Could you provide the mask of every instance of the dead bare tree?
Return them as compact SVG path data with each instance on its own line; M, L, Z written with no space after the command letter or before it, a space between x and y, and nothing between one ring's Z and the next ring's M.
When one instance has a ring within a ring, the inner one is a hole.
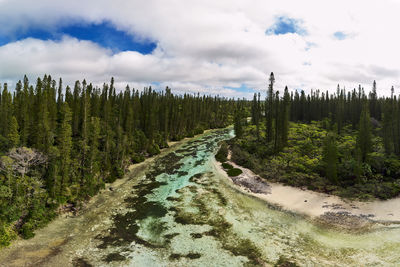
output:
M18 173L24 178L25 175L32 167L43 164L47 162L47 157L41 153L33 149L28 148L24 147L20 147L18 148L14 148L8 152L8 157L9 157L13 160L12 167L13 170Z

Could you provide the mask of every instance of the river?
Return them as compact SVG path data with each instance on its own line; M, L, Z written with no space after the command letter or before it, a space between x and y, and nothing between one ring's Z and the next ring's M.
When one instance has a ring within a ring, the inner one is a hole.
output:
M295 214L284 212L265 202L242 193L216 169L214 157L219 141L233 137L232 129L224 129L211 131L162 151L159 156L133 167L124 179L118 181L99 195L93 198L77 216L63 216L52 222L46 227L37 231L36 236L29 240L17 240L8 248L0 251L0 266L202 266L253 266L272 265L284 257L302 266L396 266L400 261L400 227L396 226L380 227L364 233L350 233L315 225L306 218Z

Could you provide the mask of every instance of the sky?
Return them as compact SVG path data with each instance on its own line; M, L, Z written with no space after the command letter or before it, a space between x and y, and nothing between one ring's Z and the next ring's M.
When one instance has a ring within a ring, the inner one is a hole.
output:
M26 74L32 82L48 73L55 79L62 77L65 84L73 85L74 81L84 79L96 85L100 85L114 77L118 89L124 89L127 84L137 89L149 86L160 90L168 86L176 93L186 92L251 98L254 92L266 92L269 73L274 72L276 81L275 89L282 91L286 85L291 90L318 90L334 92L337 86L351 90L361 84L368 92L372 87L373 80L377 81L378 95L389 95L391 86L395 86L395 93L400 94L400 36L397 29L400 24L400 0L281 0L277 1L265 0L145 0L112 0L59 1L49 0L0 0L0 82L12 85Z

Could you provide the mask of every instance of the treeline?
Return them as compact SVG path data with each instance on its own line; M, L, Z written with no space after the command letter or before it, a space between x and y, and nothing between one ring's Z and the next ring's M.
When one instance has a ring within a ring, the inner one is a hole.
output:
M348 91L341 89L338 84L336 93L322 92L316 90L307 95L303 90L299 93L297 90L289 94L287 86L285 89L283 97L279 97L279 91L274 91L273 87L275 82L274 73L270 74L269 83L266 101L260 100L260 94L255 94L251 106L251 116L252 122L257 128L257 135L259 138L259 125L264 119L266 124L266 132L265 134L267 143L273 142L278 151L286 144L287 138L288 121L308 123L312 121L324 121L326 127L330 127L332 131L340 135L342 131L343 127L350 124L353 130L358 130L363 127L362 132L366 132L367 138L371 127L378 128L382 128L381 135L384 141L385 152L389 155L393 153L400 157L400 98L394 94L394 88L391 87L391 97L378 97L376 89L376 81L373 82L372 91L367 95L362 87ZM362 125L361 122L367 120L367 125Z
M54 211L60 204L73 203L94 195L107 183L123 176L126 167L132 163L143 161L146 157L158 154L161 148L167 147L169 140L176 140L202 133L206 129L224 127L231 123L235 100L216 97L185 94L174 96L169 88L160 93L149 88L140 91L127 87L117 94L113 79L101 88L96 87L84 80L76 82L73 88L67 86L64 91L61 78L58 82L46 75L42 78L38 78L35 84L30 84L27 77L17 83L12 93L5 83L0 93L0 244L7 244L13 231L8 226L15 223L20 233L27 238L33 235L32 230L44 224L55 215Z

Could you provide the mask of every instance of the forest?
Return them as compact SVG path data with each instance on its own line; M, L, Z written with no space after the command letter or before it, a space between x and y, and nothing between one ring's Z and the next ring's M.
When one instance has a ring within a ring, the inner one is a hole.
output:
M73 88L63 87L62 78L57 82L48 74L31 84L26 76L17 83L14 90L9 90L7 84L3 85L0 91L0 247L8 245L12 239L19 235L26 239L32 237L35 229L43 226L56 216L59 208L64 205L75 207L104 188L106 183L110 183L122 177L130 164L141 162L146 158L160 153L160 149L168 147L168 141L175 141L202 133L205 129L222 128L232 123L235 100L226 98L186 94L182 95L174 95L169 88L161 92L146 88L140 91L128 87L117 94L113 77L109 84L104 83L102 89L84 81L76 81Z
M372 85L372 89L367 95L362 87L347 91L338 85L336 93L322 92L316 90L307 95L302 91L289 92L286 86L283 97L279 97L279 91L274 90L275 77L271 72L266 100L262 101L256 93L250 105L239 101L234 115L236 138L228 142L232 153L232 160L236 163L252 170L267 180L337 195L347 198L366 200L375 198L386 199L396 197L400 192L400 97L396 97L393 86L389 97L378 97L376 81ZM220 158L224 161L228 151L226 147ZM252 117L248 123L247 117Z

